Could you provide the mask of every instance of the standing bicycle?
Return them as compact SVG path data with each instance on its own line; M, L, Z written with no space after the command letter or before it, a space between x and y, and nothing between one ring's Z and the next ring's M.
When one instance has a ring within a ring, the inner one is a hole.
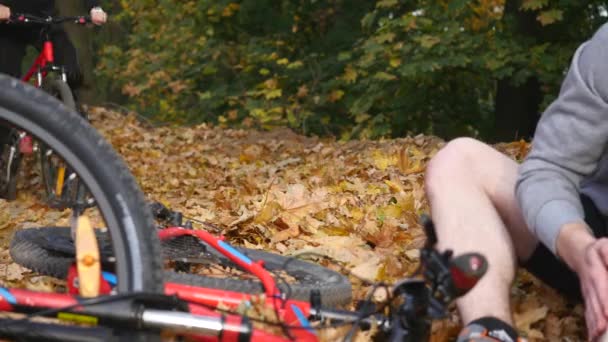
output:
M75 50L66 33L59 25L65 22L80 24L94 23L99 25L105 23L107 14L98 6L97 1L85 1L89 7L91 16L65 17L53 17L53 1L47 1L33 5L28 1L0 1L0 21L4 21L0 28L0 70L16 77L21 76L21 64L27 45L33 45L41 52L28 72L21 79L28 83L35 75L34 84L44 89L60 100L69 108L76 109L76 102L74 91L83 83ZM73 174L55 154L52 150L42 144L35 149L30 136L0 123L0 197L11 201L16 198L17 175L22 155L37 151L41 165L41 170L47 201L52 207L63 208L71 206L74 201L86 206L85 191ZM36 14L17 14L17 10L30 12Z

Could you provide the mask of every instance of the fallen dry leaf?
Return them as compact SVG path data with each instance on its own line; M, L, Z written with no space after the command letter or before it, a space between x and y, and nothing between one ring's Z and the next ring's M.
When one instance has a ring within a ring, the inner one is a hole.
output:
M519 331L525 332L527 336L537 338L543 338L543 334L539 331L531 328L531 325L543 319L547 316L548 309L545 305L541 307L536 307L520 313L515 313L514 317L516 326Z

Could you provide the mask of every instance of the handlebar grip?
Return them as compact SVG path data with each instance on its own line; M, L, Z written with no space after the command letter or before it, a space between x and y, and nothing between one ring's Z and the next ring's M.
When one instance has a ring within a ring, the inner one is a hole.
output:
M471 290L484 275L487 271L488 265L486 258L478 253L467 253L454 258L450 262L449 269L452 277L452 281L456 296L462 296Z
M12 13L9 17L8 21L11 22L24 22L26 21L26 17L24 14L16 13Z
M78 24L85 24L92 23L92 19L91 16L81 16L77 21Z

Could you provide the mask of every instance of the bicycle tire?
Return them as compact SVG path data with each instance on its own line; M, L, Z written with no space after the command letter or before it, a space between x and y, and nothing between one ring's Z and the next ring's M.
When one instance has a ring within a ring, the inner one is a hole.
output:
M50 161L55 152L45 144L39 144L38 155L42 180L46 197L46 201L49 206L53 208L62 210L76 204L87 208L86 195L86 191L77 176L71 180L68 176L63 176L68 182L63 184L61 194L57 195L56 187L58 174L58 165ZM76 102L71 89L67 83L52 76L47 76L44 80L41 88L46 92L60 101L71 110L76 111ZM66 175L72 174L72 170L66 169Z
M164 290L159 240L150 231L154 226L150 210L146 206L143 195L134 178L123 161L97 131L75 112L69 109L61 102L42 91L11 77L0 75L0 119L24 130L57 152L78 175L94 198L107 226L112 245L116 251L116 260L117 292L153 292L160 293Z
M63 81L51 76L47 76L43 81L41 88L52 96L63 102L65 106L72 110L76 111L76 102L72 91L67 83Z
M332 307L349 304L352 298L352 286L346 277L334 271L313 263L268 252L240 247L234 247L253 260L263 260L265 267L271 271L281 271L296 279L296 283L278 283L279 288L290 298L301 300L309 300L313 290L319 290L323 306ZM10 253L19 264L38 273L64 279L67 275L68 269L74 257L74 249L68 227L39 227L20 230L14 235L10 245ZM195 286L227 290L244 293L256 294L263 293L262 284L256 280L232 278L221 278L170 271L164 271L165 281ZM205 252L212 252L221 267L233 265L227 258L201 244L194 237L185 236L162 242L163 255L170 260L195 257ZM113 252L100 231L98 238L103 260L110 260Z
M311 299L311 293L318 289L322 305L326 307L334 307L346 305L352 301L352 286L348 279L339 273L316 264L293 258L258 250L236 247L238 251L254 260L263 260L266 268L270 271L282 271L297 279L297 283L290 283L276 282L279 289L290 299L307 301ZM259 280L245 280L234 278L220 278L197 275L187 273L165 272L165 281L195 286L226 290L252 294L260 294L265 292Z

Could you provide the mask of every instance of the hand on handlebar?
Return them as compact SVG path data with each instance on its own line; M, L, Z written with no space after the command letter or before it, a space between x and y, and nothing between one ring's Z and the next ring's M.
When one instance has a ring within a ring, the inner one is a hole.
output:
M0 5L0 21L5 21L9 20L11 15L11 11L9 7L2 5Z
M91 8L90 14L92 23L96 25L102 25L106 23L107 19L107 14L100 7L96 7L92 9Z

